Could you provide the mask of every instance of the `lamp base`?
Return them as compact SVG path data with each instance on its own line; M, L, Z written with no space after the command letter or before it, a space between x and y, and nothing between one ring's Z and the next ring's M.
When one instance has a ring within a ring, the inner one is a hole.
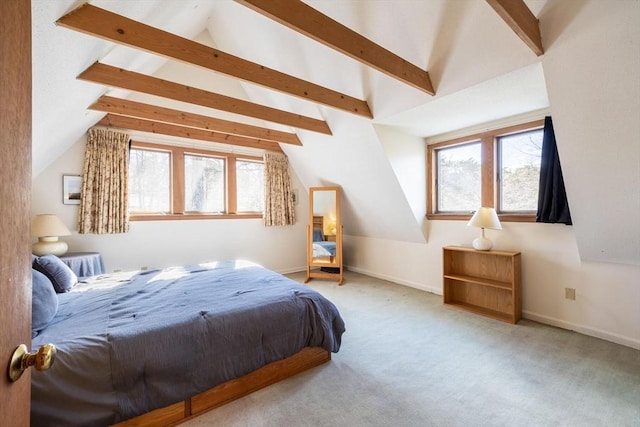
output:
M480 251L487 251L491 249L493 245L492 244L492 243L488 238L484 237L479 237L475 239L474 239L472 243L473 248Z
M41 256L45 255L50 254L58 256L64 255L68 250L68 246L66 242L58 240L58 237L40 237L38 242L34 243L32 246L32 253L37 256Z

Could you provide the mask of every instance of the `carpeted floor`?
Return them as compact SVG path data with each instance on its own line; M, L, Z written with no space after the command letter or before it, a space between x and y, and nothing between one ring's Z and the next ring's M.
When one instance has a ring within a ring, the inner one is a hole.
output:
M183 426L466 426L635 426L640 427L640 351L576 333L525 320L512 325L443 306L439 296L347 271L344 285L339 288L335 282L313 280L308 284L336 303L345 320L346 328L341 349L330 362L188 421ZM294 280L303 281L303 274L291 274Z

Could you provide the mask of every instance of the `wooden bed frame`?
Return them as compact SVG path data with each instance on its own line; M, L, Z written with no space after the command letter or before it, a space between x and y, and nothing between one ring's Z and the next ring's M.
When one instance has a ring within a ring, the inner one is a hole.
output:
M313 216L313 227L314 231L316 229L322 230L321 231L324 236L324 217L322 216Z
M173 426L200 415L208 411L224 405L265 387L283 380L309 369L328 362L331 358L331 353L319 347L307 347L292 356L282 360L270 363L259 369L239 378L231 380L181 402L149 412L114 425L114 427L153 426Z

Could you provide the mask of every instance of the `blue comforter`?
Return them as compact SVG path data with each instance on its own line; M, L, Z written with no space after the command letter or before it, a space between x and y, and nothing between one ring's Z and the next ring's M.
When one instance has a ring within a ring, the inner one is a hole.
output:
M330 241L316 241L318 242L313 242L314 245L318 245L321 249L319 249L319 254L316 256L335 256L336 254L336 242Z
M54 343L58 350L56 362L47 373L32 373L32 425L103 425L115 423L182 400L229 380L244 375L269 363L291 356L305 347L320 347L333 352L339 351L344 324L335 306L314 290L254 264L240 261L230 261L131 273L118 273L90 278L66 294L59 294L59 310L52 323L33 340L34 349L48 342Z

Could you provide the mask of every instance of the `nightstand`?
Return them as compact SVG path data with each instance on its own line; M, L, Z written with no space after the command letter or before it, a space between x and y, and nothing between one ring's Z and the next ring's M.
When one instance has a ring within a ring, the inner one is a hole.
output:
M79 278L104 274L105 270L103 260L100 253L96 252L76 252L74 253L67 253L58 257L79 277Z

